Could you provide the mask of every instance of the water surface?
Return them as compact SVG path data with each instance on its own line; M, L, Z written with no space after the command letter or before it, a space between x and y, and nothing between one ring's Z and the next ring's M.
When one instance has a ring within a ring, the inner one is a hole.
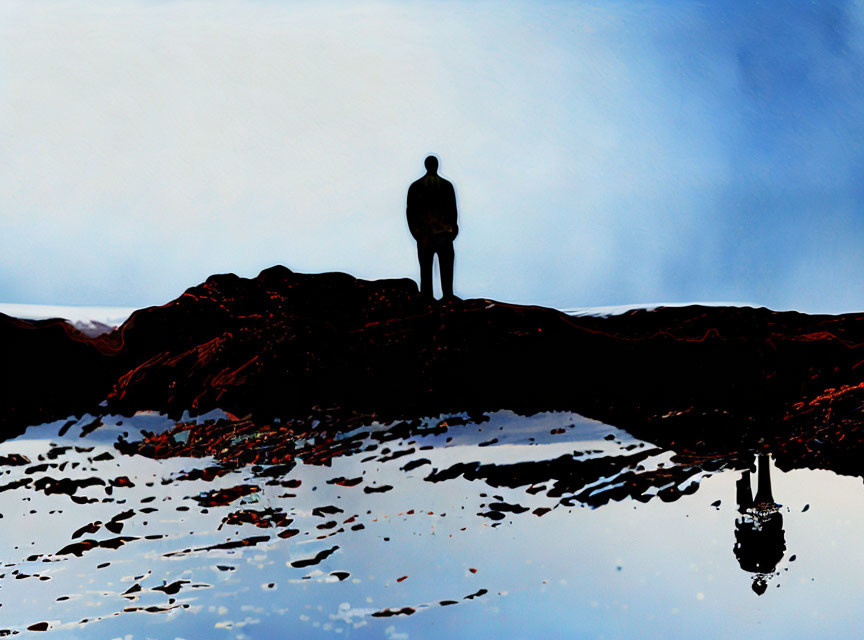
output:
M303 438L289 424L256 424L218 413L180 423L156 414L64 421L30 428L23 436L0 444L0 508L5 559L0 578L0 627L7 633L38 633L55 637L252 638L289 637L423 638L454 637L727 637L742 634L770 637L853 636L859 607L854 596L864 585L864 561L855 550L864 529L862 480L818 469L778 470L766 455L759 477L756 454L696 458L662 449L608 425L566 412L523 416L502 412L468 417L462 414L387 424L365 421L344 431Z

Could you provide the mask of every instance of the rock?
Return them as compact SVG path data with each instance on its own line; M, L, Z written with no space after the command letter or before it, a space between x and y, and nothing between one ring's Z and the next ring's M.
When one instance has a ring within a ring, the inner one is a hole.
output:
M422 300L413 281L406 279L365 281L340 273L300 274L277 265L248 280L232 274L216 275L166 305L139 310L112 334L89 338L60 321L27 322L0 315L0 344L9 355L4 361L3 426L7 435L29 424L82 412L130 414L138 410L202 413L218 407L236 415L289 416L313 410L360 411L392 416L434 414L442 411L511 409L526 412L559 409L574 410L648 435L660 433L667 440L718 435L733 440L748 432L787 428L783 419L807 409L817 411L828 389L853 388L864 379L864 315L822 316L748 308L691 307L633 311L620 316L575 318L551 309L507 304L484 299L428 304Z

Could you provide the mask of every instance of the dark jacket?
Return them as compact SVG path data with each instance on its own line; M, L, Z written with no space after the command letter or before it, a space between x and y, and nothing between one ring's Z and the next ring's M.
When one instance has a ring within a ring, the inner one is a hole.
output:
M450 182L436 174L427 174L410 185L408 192L406 210L409 228L413 237L417 240L426 239L436 236L445 236L452 241L458 233L456 200L454 187Z

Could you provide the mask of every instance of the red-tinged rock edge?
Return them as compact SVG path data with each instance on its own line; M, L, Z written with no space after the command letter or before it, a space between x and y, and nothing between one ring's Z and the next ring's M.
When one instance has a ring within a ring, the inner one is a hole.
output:
M277 265L248 280L232 274L215 275L163 306L139 310L113 333L90 339L60 320L30 322L0 315L0 342L3 352L2 428L6 437L30 425L75 414L130 413L140 410L196 414L219 408L237 415L294 416L311 412L362 412L391 417L506 408L518 411L573 410L648 435L706 440L794 428L798 425L860 421L864 382L864 314L817 316L764 309L697 306L634 311L620 316L575 318L551 309L508 304L482 299L426 304L410 279L366 281L341 273L299 274Z

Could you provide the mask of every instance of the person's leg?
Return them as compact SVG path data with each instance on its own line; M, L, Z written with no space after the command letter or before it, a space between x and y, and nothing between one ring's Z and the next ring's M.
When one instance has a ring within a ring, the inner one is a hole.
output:
M454 255L454 249L452 241L440 242L437 248L441 278L443 299L447 300L454 298L453 289Z
M758 504L774 505L774 501L771 484L770 473L770 460L767 454L761 453L758 459L758 481L756 494L754 500Z
M432 275L434 252L428 241L417 241L418 260L420 264L421 280L420 290L423 297L429 299L433 299L433 290Z
M751 474L749 470L744 470L741 476L736 482L736 496L739 513L744 514L752 507L754 503L752 494L751 481Z

